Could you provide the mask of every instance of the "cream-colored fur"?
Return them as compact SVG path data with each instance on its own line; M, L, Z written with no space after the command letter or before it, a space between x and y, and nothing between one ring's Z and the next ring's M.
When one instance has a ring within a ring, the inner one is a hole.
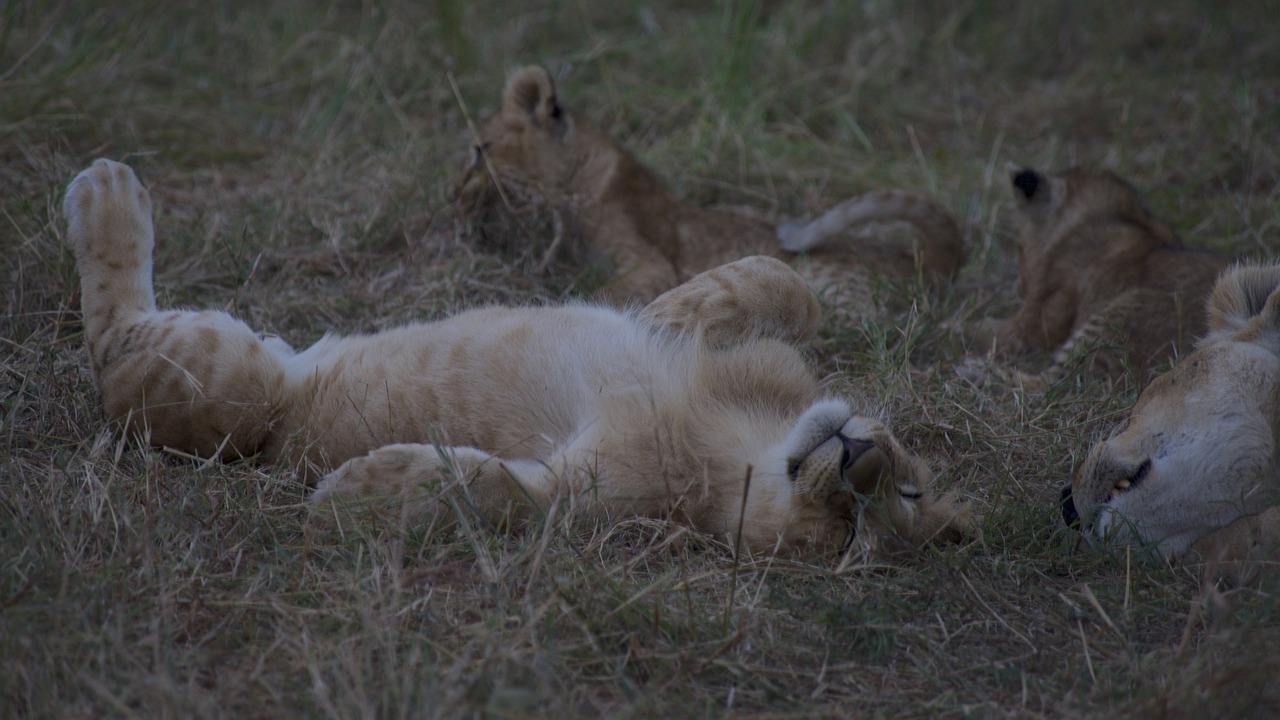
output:
M967 252L954 216L935 199L919 193L891 190L871 192L840 204L813 221L779 227L737 214L693 207L676 200L649 169L585 118L561 105L548 72L532 65L513 74L505 89L501 110L481 124L472 168L460 184L460 196L477 195L492 174L539 189L545 195L561 199L579 217L592 256L612 264L615 276L603 289L604 298L616 304L649 300L698 273L750 255L768 255L791 261L798 252L809 251L808 260L794 263L812 285L844 312L858 313L876 310L885 300L873 295L877 278L901 281L921 278L933 289L945 286L963 263ZM885 221L904 221L918 228L919 244L838 239L845 228Z
M1214 253L1185 247L1171 229L1149 212L1137 190L1110 172L1076 169L1050 175L1028 168L1010 167L1010 179L1020 224L1017 292L1022 304L1012 319L982 322L975 334L976 348L1012 359L1038 351L1052 351L1053 363L1040 379L1051 379L1082 350L1097 349L1084 359L1090 372L1102 377L1117 377L1128 368L1144 381L1181 350L1189 347L1205 330L1204 299L1228 260Z
M1237 268L1218 281L1207 303L1211 330L1194 351L1144 389L1126 421L1108 439L1095 446L1075 474L1063 512L1077 514L1087 535L1097 540L1128 544L1152 544L1163 554L1178 557L1194 546L1195 554L1225 569L1245 560L1280 559L1280 518L1275 517L1280 503L1280 266Z
M128 166L100 159L71 182L63 205L83 287L83 310L94 373L110 419L147 441L206 456L253 456L309 473L326 471L313 500L381 498L414 513L438 512L446 502L469 508L493 525L505 525L561 499L605 515L675 516L722 537L733 535L742 517L742 539L752 550L811 547L834 552L856 527L861 546L891 551L957 533L966 521L949 499L930 494L928 467L905 451L880 421L855 415L843 399L824 397L795 345L806 341L818 321L818 302L799 276L775 259L750 258L709 271L630 313L583 304L549 308L485 308L367 336L329 337L298 353L279 341L264 342L244 324L221 312L157 311L151 287L152 230L149 197Z

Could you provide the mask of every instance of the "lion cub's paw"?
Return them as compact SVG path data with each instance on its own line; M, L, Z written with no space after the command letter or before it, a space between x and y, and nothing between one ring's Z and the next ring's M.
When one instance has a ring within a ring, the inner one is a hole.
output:
M1038 392L1043 390L1050 384L1045 374L1030 374L1013 367L1002 364L990 358L968 356L955 366L956 375L979 389L990 383L1001 385L1018 387L1025 392Z
M479 450L465 447L440 448L429 444L399 444L381 447L362 457L351 459L321 479L310 500L313 510L328 513L332 502L363 507L381 507L398 513L401 518L444 517L446 524L451 523L451 509L469 514L494 528L509 527L526 517L530 507L527 491L520 486L508 465Z
M76 176L69 185L64 198L63 211L68 221L71 241L78 253L89 250L88 245L95 241L105 243L128 243L152 237L150 196L128 165L101 158ZM93 248L105 254L132 256L149 248L127 247L117 248Z
M410 515L421 514L428 511L450 466L446 456L433 446L422 444L397 444L377 448L365 456L351 459L321 479L309 500L315 506L326 501L354 502L366 500L401 508Z

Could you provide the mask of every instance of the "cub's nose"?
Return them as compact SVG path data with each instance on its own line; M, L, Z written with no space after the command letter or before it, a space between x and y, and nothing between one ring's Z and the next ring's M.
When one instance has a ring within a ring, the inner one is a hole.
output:
M1070 484L1062 488L1060 499L1060 508L1064 523L1070 528L1078 528L1080 519L1072 497L1072 490Z
M841 466L842 471L850 469L867 451L875 447L874 442L863 440L852 439L838 432L837 436L843 444Z

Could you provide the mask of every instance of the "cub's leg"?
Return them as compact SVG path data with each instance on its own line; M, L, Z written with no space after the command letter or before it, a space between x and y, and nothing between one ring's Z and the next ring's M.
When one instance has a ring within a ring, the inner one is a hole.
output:
M764 256L752 256L708 270L661 295L641 311L639 319L666 332L684 334L700 329L705 341L713 347L725 347L739 344L751 338L771 338L799 346L811 337L820 320L820 306L818 300L803 278L782 261Z
M81 279L81 299L87 343L95 377L109 419L156 445L174 447L203 456L235 457L259 451L279 410L284 376L277 353L288 353L286 345L270 350L248 327L222 312L156 311L151 276L154 239L149 195L127 165L100 159L70 182L62 207L68 220L68 237Z
M875 291L880 281L868 268L866 259L855 249L837 245L817 248L804 255L793 260L791 265L820 297L823 305L842 318L855 319L879 313L884 308Z
M988 357L1014 358L1034 351L1039 346L1032 343L1032 336L1025 333L1032 332L1025 329L1028 324L1019 319L1027 316L1021 312L1013 318L1006 319L986 318L968 325L962 330L975 350L985 353Z
M524 519L533 507L546 508L555 495L556 483L550 470L536 461L502 460L476 449L463 447L441 447L428 444L396 444L381 447L364 456L349 460L321 480L310 500L315 503L331 500L353 501L371 499L390 504L409 517L419 517L445 509L439 503L450 493L462 507L472 510L492 527L508 527Z
M678 281L676 271L670 260L652 247L637 240L622 243L608 257L614 268L614 276L601 290L602 297L611 305L620 306L635 300L648 301L676 285ZM625 231L613 234L608 231L601 231L601 236L610 236L620 240L628 235Z
M1030 374L1011 367L998 368L989 361L994 357L1012 358L1037 348L1028 338L1027 323L1018 321L1022 314L1008 321L986 320L974 326L970 333L980 349L986 348L992 351L987 359L969 358L957 369L961 375L978 383L993 373L1014 380L1028 389L1044 387L1065 376L1068 369L1075 367L1094 377L1119 379L1129 370L1140 382L1144 382L1176 355L1178 348L1189 346L1198 328L1190 323L1185 328L1179 319L1181 310L1171 294L1146 288L1135 288L1121 293L1087 317L1081 318L1069 331L1064 340L1053 348L1051 365L1038 373Z
M1146 288L1134 288L1120 294L1072 330L1071 335L1053 352L1053 364L1046 373L1051 377L1059 377L1069 365L1080 360L1091 374L1115 379L1122 376L1127 370L1133 373L1139 383L1144 383L1176 357L1179 349L1190 347L1202 329L1172 293Z

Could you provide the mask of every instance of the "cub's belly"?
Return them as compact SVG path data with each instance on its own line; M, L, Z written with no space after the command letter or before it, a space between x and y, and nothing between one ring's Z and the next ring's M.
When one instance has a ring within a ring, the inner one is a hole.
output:
M607 309L571 308L474 310L443 322L401 328L370 336L326 339L285 363L296 407L288 424L332 465L389 443L414 442L473 447L502 457L542 459L596 425L612 397L650 392L655 383L666 383L672 368L679 365L659 343L625 316Z

